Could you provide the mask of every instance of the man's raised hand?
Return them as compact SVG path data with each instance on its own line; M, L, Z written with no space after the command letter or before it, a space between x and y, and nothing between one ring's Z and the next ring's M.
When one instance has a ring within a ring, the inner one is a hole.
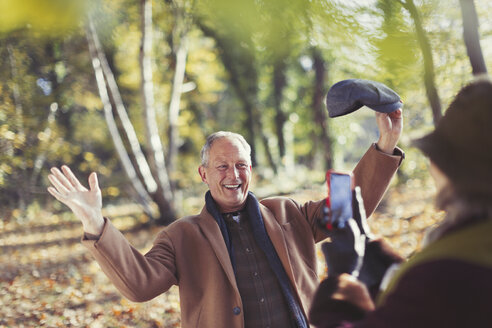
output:
M100 235L103 229L104 221L102 214L102 200L101 191L98 184L97 176L95 172L91 173L89 177L89 190L80 183L68 166L62 165L61 170L55 167L51 169L51 174L47 176L51 184L48 188L48 192L61 202L68 206L81 221L85 232L96 235Z
M376 112L376 119L379 130L380 135L377 144L380 150L388 154L392 154L397 144L402 132L403 126L402 110L401 108L389 113L384 113Z

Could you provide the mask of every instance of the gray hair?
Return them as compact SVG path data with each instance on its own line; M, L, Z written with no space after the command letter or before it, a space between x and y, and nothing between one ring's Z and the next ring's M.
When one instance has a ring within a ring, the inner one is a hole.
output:
M248 154L249 163L251 164L251 148L247 141L245 140L243 136L237 133L232 132L228 131L220 131L213 133L207 137L206 142L202 148L200 153L201 159L201 165L207 168L208 164L210 150L214 141L223 138L229 138L238 140L242 145Z

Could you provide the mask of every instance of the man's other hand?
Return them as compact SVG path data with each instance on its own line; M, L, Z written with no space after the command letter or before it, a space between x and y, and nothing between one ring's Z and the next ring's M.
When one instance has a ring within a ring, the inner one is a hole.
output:
M382 151L388 154L393 154L395 148L398 142L402 132L403 124L402 109L400 108L390 113L386 113L376 112L376 119L379 131L379 139L377 143L378 148Z
M82 185L72 172L68 166L64 165L60 169L56 168L51 168L51 174L47 177L52 185L46 190L58 200L69 207L77 217L81 220L85 232L95 235L100 235L103 229L104 221L102 214L102 200L101 191L99 187L96 173L92 172L89 177L89 190Z

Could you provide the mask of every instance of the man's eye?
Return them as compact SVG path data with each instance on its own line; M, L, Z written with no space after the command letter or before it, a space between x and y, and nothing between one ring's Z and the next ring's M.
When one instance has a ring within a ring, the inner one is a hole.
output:
M225 169L228 167L225 165L219 165L217 168L221 170Z

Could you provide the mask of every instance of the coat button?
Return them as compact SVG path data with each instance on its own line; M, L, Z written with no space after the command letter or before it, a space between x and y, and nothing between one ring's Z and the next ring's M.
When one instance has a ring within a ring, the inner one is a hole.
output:
M238 307L234 307L233 310L234 315L239 315L241 313L241 309Z

